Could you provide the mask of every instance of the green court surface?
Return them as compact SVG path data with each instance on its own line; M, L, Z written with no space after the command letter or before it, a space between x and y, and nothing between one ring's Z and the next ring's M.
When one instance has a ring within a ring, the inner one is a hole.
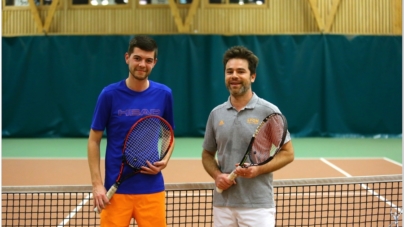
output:
M382 138L378 139L368 138L293 138L292 140L294 145L296 158L318 158L322 157L329 158L364 158L385 157L402 164L402 138L392 138L388 139ZM67 138L15 139L6 139L2 138L2 158L87 158L87 138ZM203 138L176 138L175 150L171 158L200 158L201 156ZM103 158L106 142L104 138L101 145Z

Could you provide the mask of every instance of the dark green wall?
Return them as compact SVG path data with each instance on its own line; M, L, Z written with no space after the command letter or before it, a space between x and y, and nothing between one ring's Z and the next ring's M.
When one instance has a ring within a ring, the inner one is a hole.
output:
M203 136L206 120L211 109L227 99L228 93L224 85L224 74L222 62L222 56L225 50L234 45L244 45L253 50L260 59L256 81L253 85L253 89L257 94L278 106L288 119L289 129L294 136L401 136L402 130L402 36L288 35L268 36L168 35L154 36L159 45L158 61L150 79L167 84L174 92L176 131L176 136ZM2 37L2 137L87 137L95 104L99 93L104 86L127 77L127 66L123 59L131 36L33 36L35 37Z

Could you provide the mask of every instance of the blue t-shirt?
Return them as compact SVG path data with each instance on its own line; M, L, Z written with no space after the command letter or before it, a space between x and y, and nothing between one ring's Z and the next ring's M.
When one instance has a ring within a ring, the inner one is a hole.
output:
M104 131L106 128L107 141L105 163L105 186L107 190L114 184L119 174L123 156L122 151L125 138L132 125L141 118L148 115L157 115L162 117L169 122L174 130L173 107L173 99L171 89L162 84L149 80L149 87L140 93L129 89L126 85L125 80L119 82L109 85L103 89L98 98L93 117L91 128L98 131ZM143 174L139 173L123 181L118 189L117 193L126 194L146 194L164 191L164 180L161 172L156 175ZM125 165L123 176L127 173L134 170Z

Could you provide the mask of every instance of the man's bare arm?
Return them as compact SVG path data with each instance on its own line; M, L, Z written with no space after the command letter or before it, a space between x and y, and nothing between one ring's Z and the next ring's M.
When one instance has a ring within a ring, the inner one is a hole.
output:
M154 162L156 163L149 163L151 162L147 161L147 168L146 166L142 166L140 172L146 174L156 174L166 168L173 152L175 144L175 138L173 138L173 141L171 146L164 158L160 161Z
M232 181L228 179L228 173L222 173L219 167L215 158L215 153L212 153L204 149L202 152L202 162L205 170L215 181L216 186L221 189L225 190L235 183L235 181Z
M291 141L290 141L283 145L281 149L275 156L271 161L261 166L254 166L246 168L238 168L236 169L236 173L238 176L242 176L248 178L250 178L258 176L258 175L273 172L282 168L293 161L294 159L294 149Z
M97 131L91 129L90 132L87 149L88 151L88 161L93 189L93 193L94 207L98 207L99 210L103 209L105 205L109 202L108 198L106 196L106 190L103 184L103 182L100 167L100 145L103 134L103 131Z

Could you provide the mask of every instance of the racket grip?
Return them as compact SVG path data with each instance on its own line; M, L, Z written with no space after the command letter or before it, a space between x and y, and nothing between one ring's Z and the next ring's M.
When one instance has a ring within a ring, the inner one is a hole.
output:
M108 199L109 200L110 200L117 190L118 188L116 184L114 184L108 191L106 195ZM100 213L101 213L96 206L94 209L95 212L99 214Z
M237 177L237 174L236 174L234 169L231 173L231 174L228 175L228 179L232 181ZM217 187L216 186L216 190L218 193L222 193L223 191L223 190Z

